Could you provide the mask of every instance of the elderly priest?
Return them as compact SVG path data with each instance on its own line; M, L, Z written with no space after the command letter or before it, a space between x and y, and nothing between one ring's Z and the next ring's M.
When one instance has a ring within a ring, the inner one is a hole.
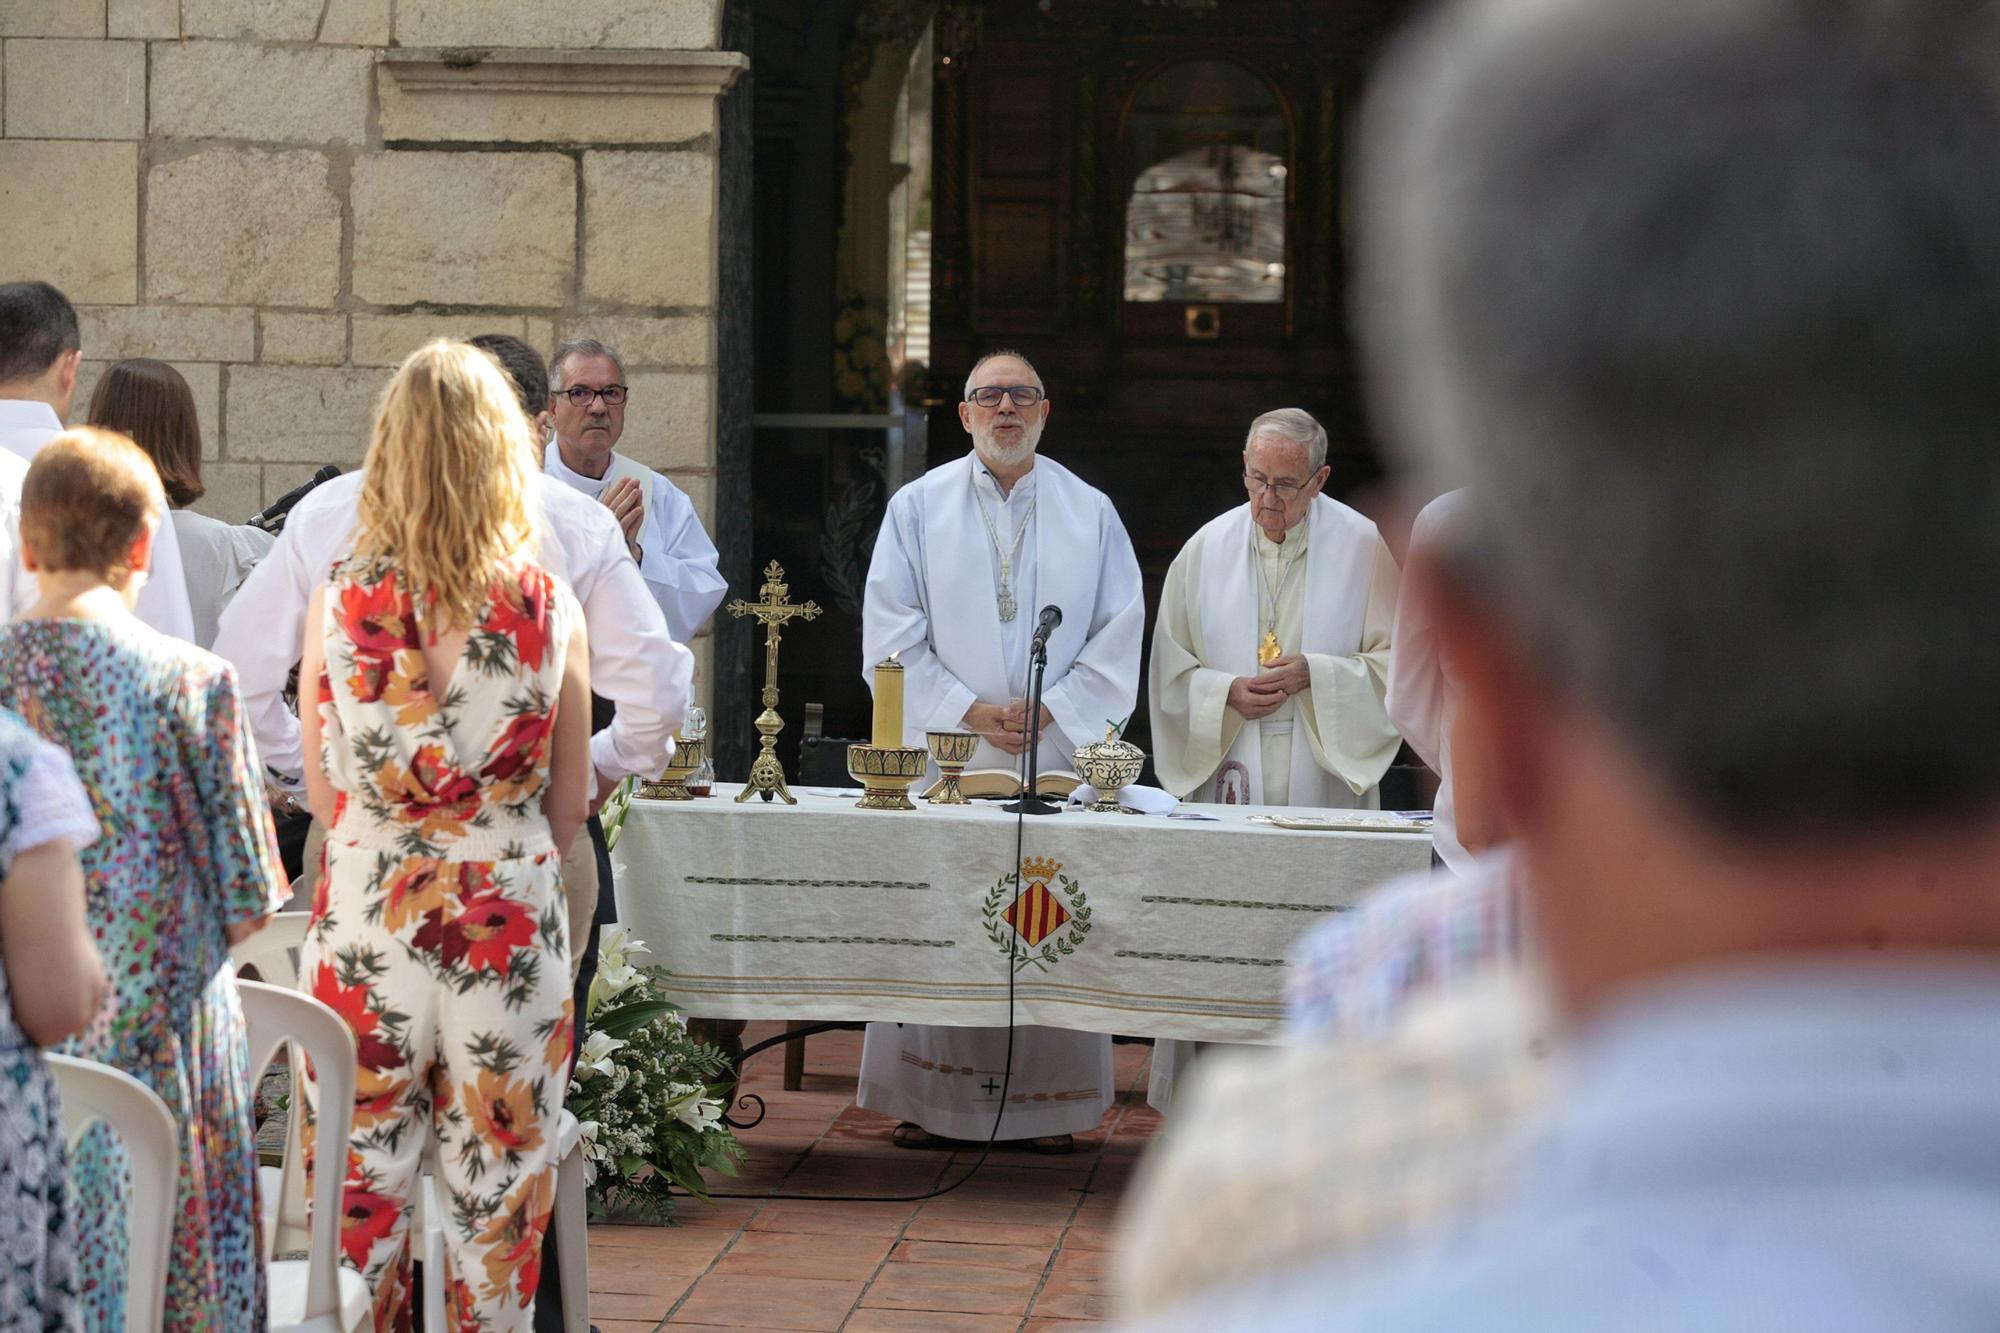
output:
M926 729L965 729L983 736L971 766L1017 768L1029 744L1039 744L1040 770L1068 766L1075 746L1101 736L1107 720L1122 721L1135 705L1144 612L1139 570L1129 538L1108 498L1036 449L1050 410L1039 374L1017 353L994 353L975 364L958 415L974 443L973 453L931 471L893 496L872 558L864 607L864 671L895 653L905 670L905 743L923 745ZM1032 1027L1014 1033L1011 1078L1001 1087L1010 1045L1006 1029L936 1028L875 1023L866 1030L858 1103L901 1119L895 1142L906 1147L938 1146L944 1140L984 1140L994 1132L1003 1089L1007 1098L998 1136L1047 1153L1069 1151L1072 1134L1094 1128L1113 1099L1109 1037ZM1059 606L1063 620L1049 640L1045 690L1039 716L1027 714L1029 650L1041 607ZM994 853L1004 863L1012 842Z
M1168 571L1153 640L1149 693L1156 768L1163 786L1189 801L1346 808L1375 806L1377 785L1401 744L1384 707L1391 632L1398 591L1398 569L1372 521L1319 493L1328 475L1326 431L1305 411L1280 408L1253 421L1242 458L1249 501L1209 521L1185 546Z

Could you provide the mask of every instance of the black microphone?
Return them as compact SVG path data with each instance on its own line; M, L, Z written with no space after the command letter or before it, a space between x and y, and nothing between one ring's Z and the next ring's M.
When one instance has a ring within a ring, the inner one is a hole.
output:
M1061 624L1063 617L1061 609L1052 604L1043 608L1040 614L1038 625L1033 636L1033 647L1039 650L1045 649L1048 641L1054 630Z

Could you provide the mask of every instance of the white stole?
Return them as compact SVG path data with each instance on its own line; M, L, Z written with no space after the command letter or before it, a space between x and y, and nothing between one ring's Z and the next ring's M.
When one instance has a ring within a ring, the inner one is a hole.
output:
M1360 650L1379 538L1373 522L1322 495L1309 507L1303 614L1303 643L1281 643L1284 651L1349 657ZM1263 634L1262 607L1279 596L1279 588L1262 589L1252 533L1251 507L1248 503L1211 521L1202 534L1200 619L1207 666L1234 676L1255 676L1262 670L1256 651ZM1292 731L1290 805L1353 808L1357 800L1346 783L1320 766L1296 695L1290 706ZM1220 802L1233 765L1239 765L1247 780L1247 804L1263 804L1263 720L1246 721L1214 777L1189 799Z
M1014 673L1004 655L992 570L984 550L988 537L972 481L973 453L933 470L911 485L918 493L915 533L903 533L905 548L921 552L916 562L928 615L928 644L942 666L985 702L1004 703L1015 696ZM1031 630L1043 606L1059 605L1065 618L1049 640L1045 688L1062 679L1085 647L1098 596L1099 514L1092 490L1064 466L1042 456L1036 463L1036 516L1031 551L1022 551L1022 564L1032 561L1034 604L1023 601L1018 612ZM1069 737L1054 727L1040 741L1039 771L1071 767L1073 746L1098 737ZM967 767L1019 770L1023 762L982 739ZM925 744L920 725L906 715L906 744ZM1012 533L1001 533L1001 542L1011 542Z

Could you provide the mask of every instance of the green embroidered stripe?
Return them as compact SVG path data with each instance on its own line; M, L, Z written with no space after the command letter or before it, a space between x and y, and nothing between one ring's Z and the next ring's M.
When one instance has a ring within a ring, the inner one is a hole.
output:
M1335 905L1248 901L1162 895L1142 895L1140 902L1262 910L1319 913L1353 911L1352 905L1343 904Z
M907 938L863 936L817 936L742 934L711 934L709 938L715 942L852 945L888 945L935 948L956 948L956 941Z
M884 888L917 891L931 890L932 885L927 882L886 881L872 880L756 878L685 876L684 883L729 886L803 887L812 888Z
M1192 962L1261 967L1285 967L1285 960L1217 956L1183 953L1154 952L1130 950L1117 950L1115 957L1157 961Z

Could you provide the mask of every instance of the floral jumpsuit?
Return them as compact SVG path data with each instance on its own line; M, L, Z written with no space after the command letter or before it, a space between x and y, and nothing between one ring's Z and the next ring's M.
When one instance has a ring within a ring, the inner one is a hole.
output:
M335 567L325 596L322 763L338 799L301 971L312 993L342 1014L358 1041L358 1073L341 1230L345 1258L372 1286L376 1329L411 1327L410 1201L433 1135L446 1243L446 1302L454 1330L527 1329L554 1192L554 1135L573 1038L566 914L556 852L541 808L566 648L578 609L569 591L539 566L522 559L503 569L445 689L429 681L410 593L392 565L351 559Z

